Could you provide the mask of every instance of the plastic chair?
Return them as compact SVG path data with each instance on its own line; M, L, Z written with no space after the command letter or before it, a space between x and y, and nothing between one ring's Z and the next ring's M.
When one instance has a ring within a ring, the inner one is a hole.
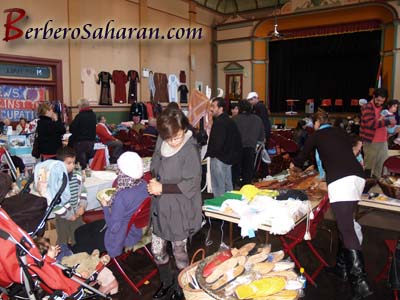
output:
M330 99L324 99L321 101L321 105L319 106L326 107L331 107L332 105L332 100Z
M341 108L342 111L343 109L343 105L344 107L343 100L344 99L335 99L334 105L335 107L335 109L340 108Z
M128 225L127 229L126 234L128 234L130 230L132 225L143 230L143 235L141 240L130 250L126 252L115 258L112 258L109 265L115 265L118 270L124 279L131 287L136 293L141 294L139 288L146 282L157 274L158 270L157 267L153 269L138 282L134 283L128 276L121 266L120 262L124 261L132 252L136 252L137 250L142 249L145 254L154 262L154 258L150 251L148 250L147 246L151 241L151 231L149 227L151 202L151 198L147 197L132 216Z
M382 172L381 176L382 175L384 175L388 173L390 175L400 175L400 156L389 156L385 161L383 165Z
M357 106L358 108L359 104L359 99L351 99L350 105L354 107L355 106Z
M306 226L307 220L304 220L288 233L284 235L279 236L284 250L291 258L299 269L302 265L301 264L293 252L296 246L304 241L315 257L320 263L316 270L310 275L307 271L304 273L308 281L315 285L315 279L324 267L328 266L327 262L323 259L316 249L315 249L310 240L304 240L304 236L306 232ZM328 210L329 204L329 200L328 196L325 196L314 210L314 218L310 222L310 230L311 238L315 238L317 231L317 226L324 218L324 213Z

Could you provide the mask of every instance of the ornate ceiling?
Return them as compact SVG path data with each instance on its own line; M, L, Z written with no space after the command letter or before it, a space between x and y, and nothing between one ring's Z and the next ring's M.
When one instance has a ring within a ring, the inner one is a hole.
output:
M280 7L289 0L192 0L202 6L217 12L221 14L228 15L243 13L246 13L252 11L256 11L264 9L270 9L276 6Z

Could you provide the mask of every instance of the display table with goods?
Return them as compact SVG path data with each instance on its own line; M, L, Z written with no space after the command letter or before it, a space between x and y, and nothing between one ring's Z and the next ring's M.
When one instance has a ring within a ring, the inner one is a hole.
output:
M97 199L98 192L111 188L114 181L117 176L115 171L110 170L104 171L95 171L91 170L91 176L85 178L84 185L87 191L87 200L88 204L86 210L96 209L101 208L100 203Z
M262 230L278 236L286 253L292 258L297 267L301 266L293 250L300 243L304 240L314 256L320 262L318 267L312 274L304 273L308 280L314 284L314 280L326 263L313 246L310 240L315 236L318 224L323 220L323 216L330 204L327 196L326 185L318 179L318 173L311 169L303 172L286 171L278 177L251 185L246 185L239 191L235 191L213 199L206 200L203 207L203 211L207 217L226 221L237 224L241 229L241 237L255 237L255 230ZM232 225L229 234L230 239L229 243L232 248ZM265 185L269 189L264 189Z
M294 271L295 265L289 258L284 259L284 251L271 252L271 245L268 244L257 247L255 243L248 243L238 249L234 248L222 248L218 252L195 263L193 263L179 274L178 281L183 290L187 300L201 300L214 299L225 300L248 299L260 299L271 300L275 299L290 300L297 299L303 288L303 283L298 280L298 274Z

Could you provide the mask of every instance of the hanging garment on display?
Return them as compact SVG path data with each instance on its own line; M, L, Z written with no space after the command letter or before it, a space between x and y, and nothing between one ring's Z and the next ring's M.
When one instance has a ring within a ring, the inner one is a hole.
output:
M141 102L135 102L133 103L132 104L130 110L129 120L132 120L132 117L137 115L141 117L141 120L147 120L148 118L148 113L147 108L145 104Z
M153 106L151 102L149 102L145 103L145 104L147 111L148 119L154 118Z
M138 100L137 95L137 83L140 82L139 74L138 72L134 70L131 70L127 72L129 83L128 102L131 103L132 103Z
M154 73L154 78L155 90L154 101L157 102L169 102L168 89L168 79L166 74L164 73Z
M184 70L181 70L179 76L179 80L181 84L186 83L186 74Z
M150 92L150 100L153 100L154 98L155 92L156 90L154 82L154 73L151 71L150 70L148 80L148 84Z
M112 74L112 82L113 82L115 86L115 90L114 103L118 103L120 104L125 103L127 102L126 91L126 84L128 80L127 76L124 71L118 70L114 70Z
M97 93L97 85L96 87L97 76L96 71L92 68L83 68L81 72L81 80L83 87L82 91L83 91L82 97L88 100L91 105L97 105L98 98Z
M112 80L112 76L109 72L103 71L98 74L98 79L97 83L102 85L101 86L100 99L99 104L102 105L112 105L110 80L111 81Z
M188 101L188 96L187 96L189 91L186 85L183 84L179 86L178 90L180 94L180 103L187 103Z
M176 75L174 74L170 74L168 77L168 88L169 102L178 102L178 93L177 93L179 85L180 84Z

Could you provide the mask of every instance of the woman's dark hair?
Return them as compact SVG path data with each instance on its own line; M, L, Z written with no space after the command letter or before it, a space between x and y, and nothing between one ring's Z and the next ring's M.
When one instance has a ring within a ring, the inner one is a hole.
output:
M43 103L39 105L38 110L38 115L41 116L45 116L45 115L48 111L52 110L51 106L47 103Z
M313 115L313 123L314 123L319 120L320 124L324 124L329 123L329 118L328 114L324 111L323 110L319 110L318 112Z
M56 156L57 160L63 161L67 158L76 158L76 153L74 149L70 147L66 146L68 147L62 147L57 150Z
M251 111L251 107L252 109L250 102L246 100L240 100L239 103L239 111L240 115L242 113L250 113Z
M172 109L166 108L160 115L157 120L157 129L161 138L164 140L168 139L176 135L180 129L185 131L188 127L189 123L187 118L181 110Z
M362 138L359 135L353 134L350 135L352 141L352 145L353 147L357 145L360 142L362 142Z
M302 120L299 120L297 124L296 130L297 129L303 129L303 125L304 126L307 124L306 121Z
M171 109L180 110L180 108L178 104L179 103L173 102L169 102L166 108L167 109Z
M393 99L391 99L387 101L383 106L384 109L388 109L394 105L398 105L400 104L399 100Z

